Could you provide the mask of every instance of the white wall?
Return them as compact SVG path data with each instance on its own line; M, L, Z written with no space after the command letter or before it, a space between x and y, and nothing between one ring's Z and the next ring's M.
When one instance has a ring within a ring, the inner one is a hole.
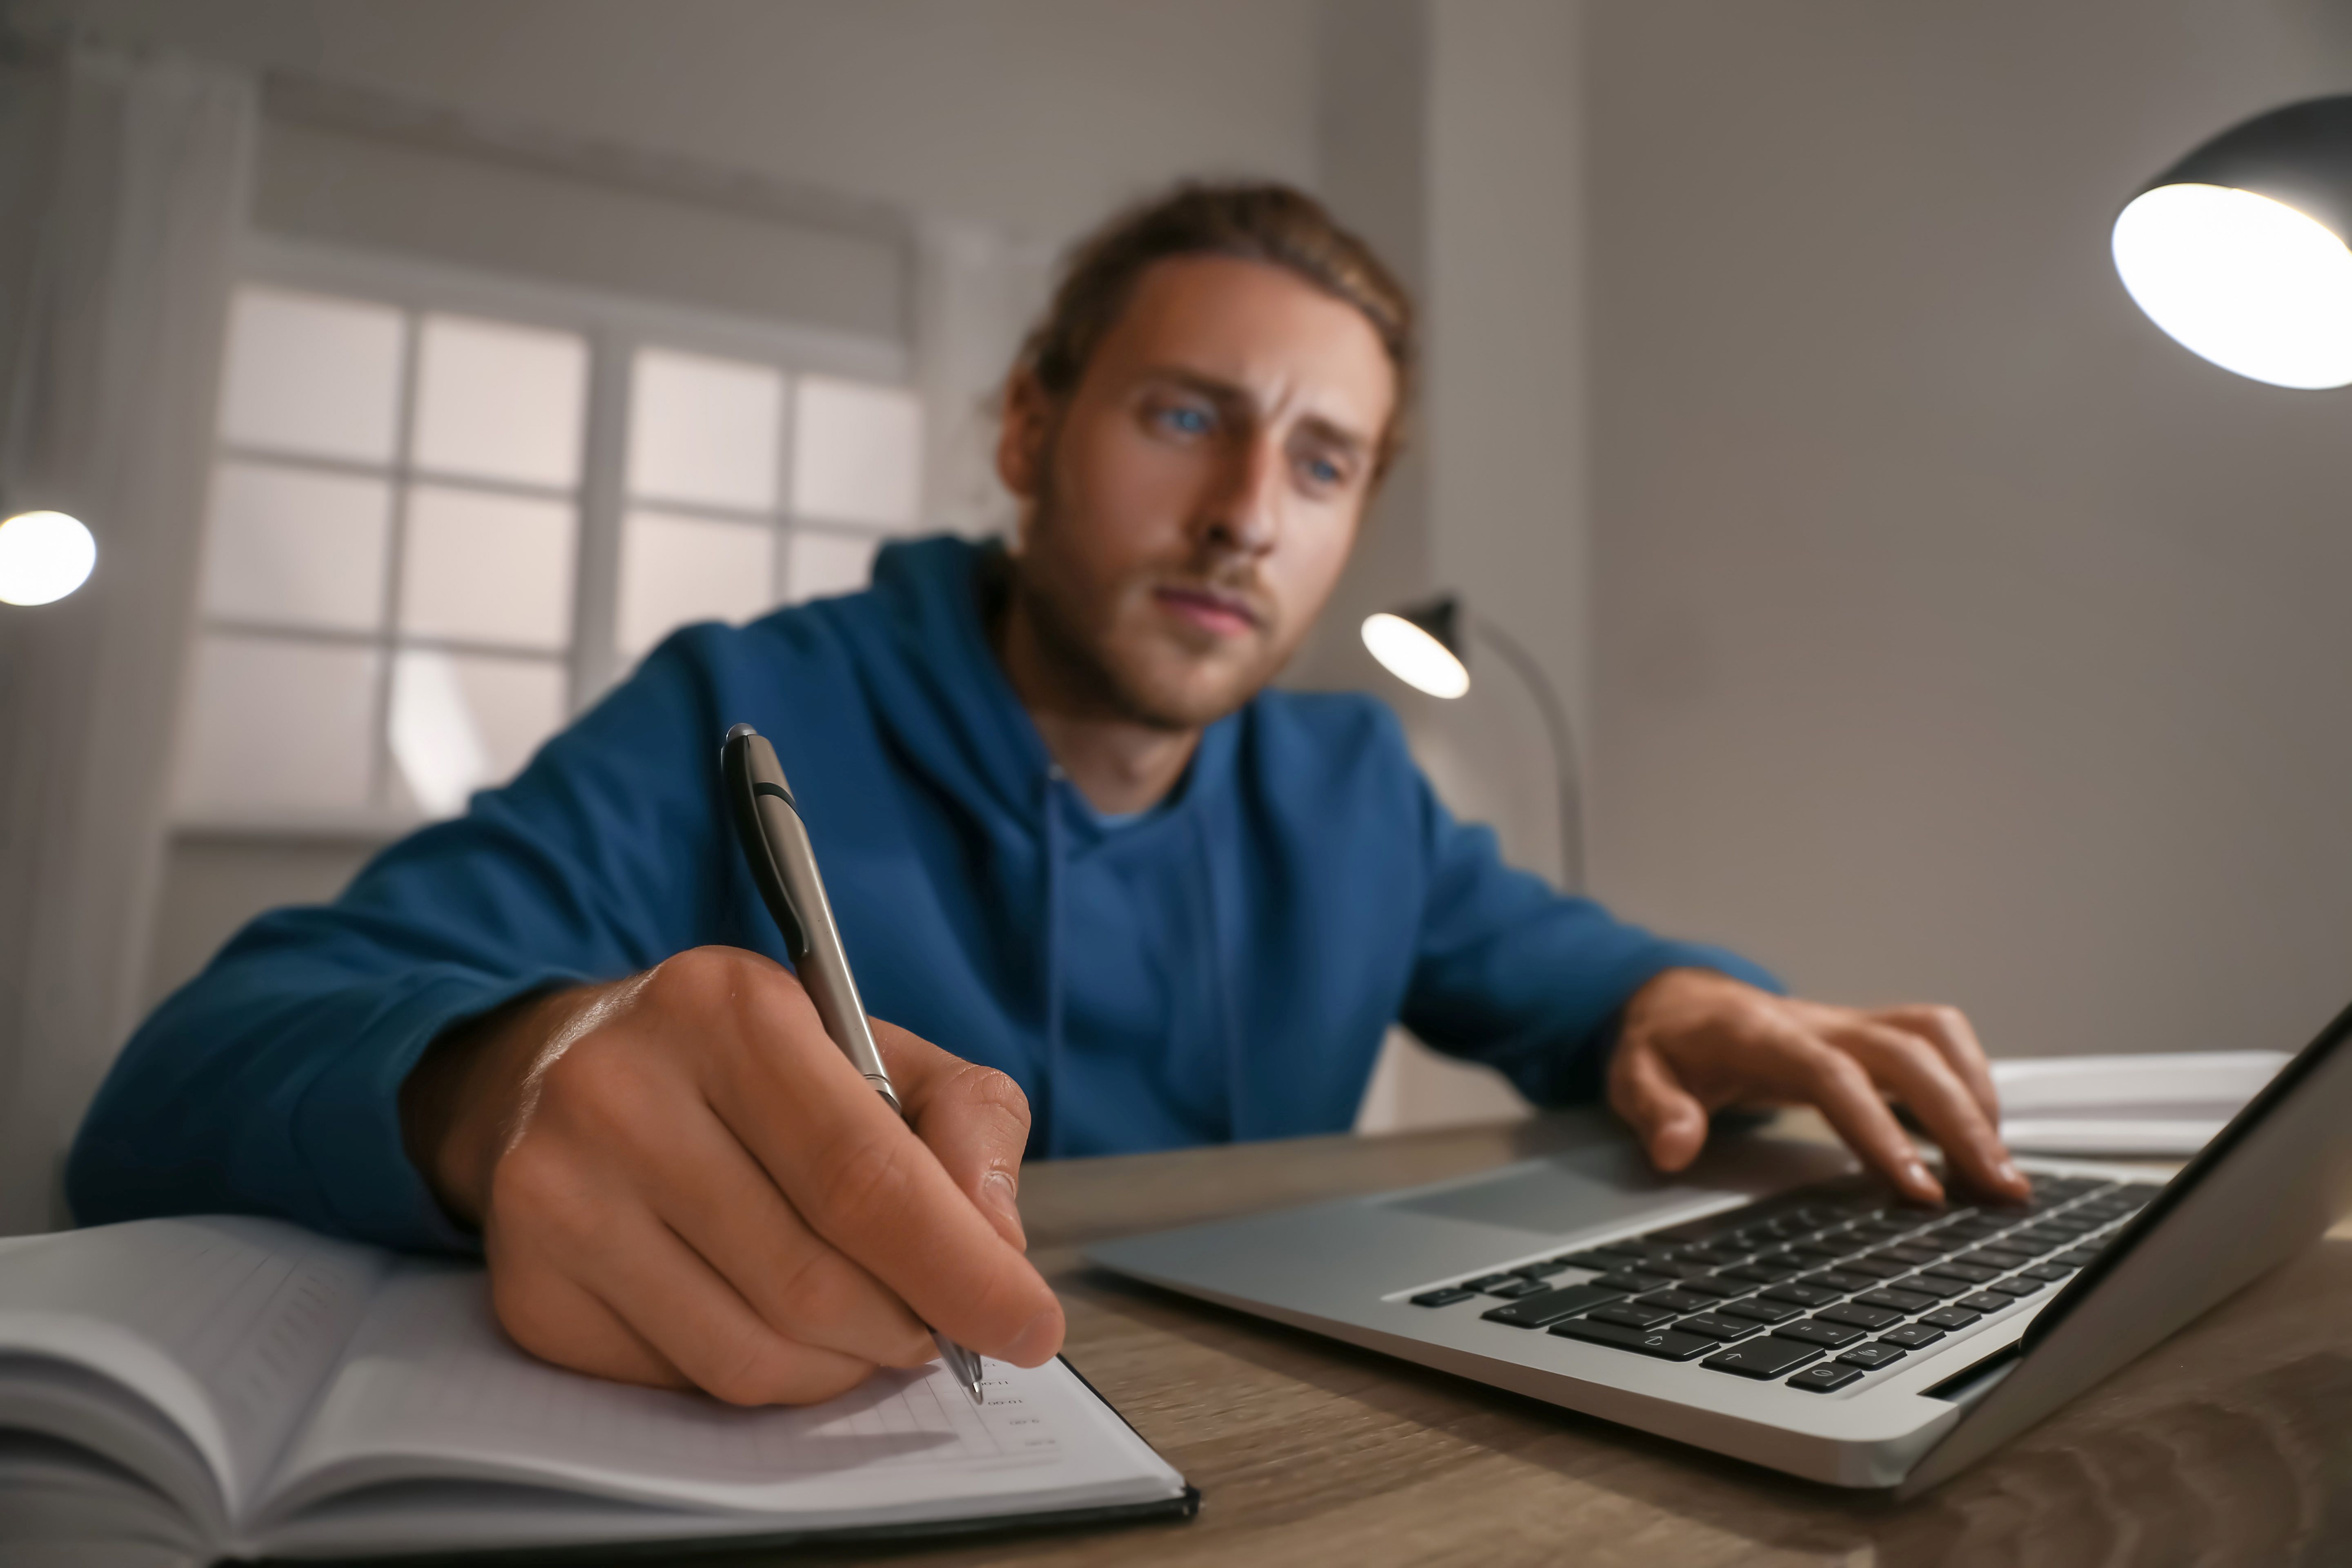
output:
M2140 317L2116 283L2105 250L2111 216L2137 185L2207 134L2268 105L2352 85L2344 9L2314 0L1990 0L1932 7L1853 0L1597 0L1589 27L1597 543L1599 885L1630 914L1738 943L1809 991L1860 1000L1935 996L1969 1008L1996 1053L2296 1046L2345 1001L2352 980L2351 623L2341 606L2352 563L2352 397L2282 392L2233 378L2179 351Z
M15 12L28 25L63 20L108 38L362 84L530 126L594 135L633 149L668 153L1057 242L1097 220L1107 207L1186 173L1257 173L1311 182L1315 173L1314 0L1187 0L1181 5L1109 5L1092 0L18 0Z

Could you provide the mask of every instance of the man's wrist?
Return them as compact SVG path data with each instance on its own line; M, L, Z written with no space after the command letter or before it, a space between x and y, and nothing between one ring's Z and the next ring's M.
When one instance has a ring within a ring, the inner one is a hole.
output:
M401 1088L400 1103L404 1146L409 1159L452 1220L478 1230L486 1206L490 1174L513 1123L523 1082L544 1045L577 1009L587 988L528 995L453 1026L434 1040Z

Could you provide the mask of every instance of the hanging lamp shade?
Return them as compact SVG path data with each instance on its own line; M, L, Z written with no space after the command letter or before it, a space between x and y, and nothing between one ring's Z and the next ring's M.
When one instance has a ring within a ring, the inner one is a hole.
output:
M2279 386L2317 390L2352 384L2352 94L2307 100L2261 114L2211 139L2150 182L2118 214L2111 237L2115 264L2126 291L2157 325L2183 346L2227 370Z

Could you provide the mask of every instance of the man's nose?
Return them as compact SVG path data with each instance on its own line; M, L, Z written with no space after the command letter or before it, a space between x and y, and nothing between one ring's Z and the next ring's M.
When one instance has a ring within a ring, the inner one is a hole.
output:
M1202 512L1203 533L1227 550L1259 557L1272 551L1279 537L1283 507L1287 495L1284 484L1286 464L1282 446L1271 434L1254 434L1231 445L1217 485Z

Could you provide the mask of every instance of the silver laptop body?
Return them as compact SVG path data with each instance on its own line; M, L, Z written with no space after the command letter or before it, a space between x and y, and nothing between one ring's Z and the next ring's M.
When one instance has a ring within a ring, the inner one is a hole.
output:
M2352 1206L2352 1014L2347 1009L2168 1184L2125 1168L2081 1162L2021 1161L2038 1188L2031 1209L1913 1210L1856 1173L1851 1156L1832 1148L1761 1138L1721 1138L1689 1173L1661 1179L1621 1130L1596 1112L1564 1152L1456 1181L1123 1238L1089 1247L1088 1260L1139 1279L1817 1481L1917 1492L1970 1463L2307 1245Z

